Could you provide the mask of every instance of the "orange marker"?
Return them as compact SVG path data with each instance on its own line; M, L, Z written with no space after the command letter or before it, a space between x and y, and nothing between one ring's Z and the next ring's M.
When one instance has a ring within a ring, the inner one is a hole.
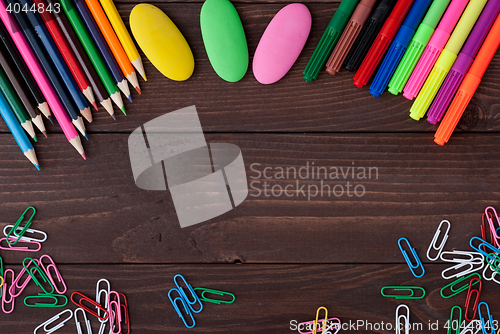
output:
M140 95L141 92L135 71L128 57L119 41L98 0L85 0L86 3L107 43L111 50L123 74Z
M497 37L500 35L500 16L498 16L474 61L457 92L448 110L435 135L434 141L440 145L444 145L449 139L452 133L480 83L483 76L487 68L500 45L500 38Z

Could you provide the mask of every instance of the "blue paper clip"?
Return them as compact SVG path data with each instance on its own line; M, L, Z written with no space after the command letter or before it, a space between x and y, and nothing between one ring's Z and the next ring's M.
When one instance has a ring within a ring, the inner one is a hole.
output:
M470 246L485 256L487 264L493 269L500 274L495 265L496 262L499 262L500 250L484 240L478 237L472 237L470 240ZM473 244L474 239L475 240L479 240L480 244L476 248ZM493 252L487 252L486 249L482 249L483 248L481 247L488 248ZM493 261L493 263L491 262L490 261L490 257ZM497 255L494 254L496 253Z
M408 239L403 237L398 240L398 244L401 251L413 275L417 278L424 276L425 272L425 270L414 248L412 248L408 240ZM413 256L416 262L416 265L414 265L408 256L407 252L402 248L401 241L404 240L407 244L412 253ZM414 269L419 269L417 268L421 267L422 272L419 276L415 273Z
M187 328L192 328L196 325L195 320L190 308L187 303L182 296L179 290L175 288L174 288L170 290L169 289L168 296L172 304L178 315L182 320L184 324ZM177 303L179 300L180 302L184 308L187 315L187 316L191 317L192 325L188 325L188 324L179 307ZM178 293L180 297L176 297L172 300L171 293L174 291Z
M482 302L478 304L479 317L481 322L482 330L483 334L495 334L495 330L492 316L490 312L489 306L486 302ZM492 331L488 332L486 330L485 316L484 318L481 311L481 305L483 305L483 303L486 307L488 320L488 327L492 329L490 330Z
M176 285L179 292L181 298L183 298L188 305L191 310L195 313L199 313L203 310L203 305L194 290L191 285L187 283L187 282L183 276L179 274L178 274L174 276L174 282ZM193 300L191 301L188 297L183 287L181 287L177 282L177 278L180 277L186 286L188 290L191 295ZM199 302L200 306L199 310L195 310L193 306L193 305L197 304Z

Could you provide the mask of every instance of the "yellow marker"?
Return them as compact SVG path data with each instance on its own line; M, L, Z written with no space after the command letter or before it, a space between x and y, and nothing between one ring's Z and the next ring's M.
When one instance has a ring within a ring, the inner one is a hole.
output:
M444 49L435 64L410 110L410 117L416 120L418 120L424 116L444 81L447 75L454 63L462 47L470 33L488 0L471 0L454 30Z
M130 26L133 34L138 44L146 56L155 67L165 76L173 80L179 81L183 81L189 78L192 74L194 70L194 58L191 50L187 42L182 34L176 26L165 13L155 6L147 4L139 4L134 7L130 15Z
M127 30L121 17L112 0L99 0L112 26L129 59L132 64L136 69L141 76L147 81L142 61L133 41Z

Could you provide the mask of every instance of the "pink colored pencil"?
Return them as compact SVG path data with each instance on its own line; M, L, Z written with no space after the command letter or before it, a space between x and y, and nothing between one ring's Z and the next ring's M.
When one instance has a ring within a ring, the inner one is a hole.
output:
M79 136L71 122L65 110L37 60L25 38L11 14L6 11L6 6L4 0L0 0L0 17L3 23L21 54L28 67L46 99L57 121L60 125L67 139L83 158L86 159L83 147Z

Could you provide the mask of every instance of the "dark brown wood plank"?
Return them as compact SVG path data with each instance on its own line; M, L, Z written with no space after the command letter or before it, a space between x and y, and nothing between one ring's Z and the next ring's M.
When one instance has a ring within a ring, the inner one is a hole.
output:
M219 78L212 69L205 52L199 26L199 14L202 4L163 3L158 5L178 26L188 41L195 56L196 66L193 76L185 82L175 82L164 77L143 57L149 82L140 81L143 92L142 97L133 91L134 104L126 103L127 118L117 111L117 122L113 121L102 109L94 114L94 123L86 125L90 132L130 132L145 122L165 113L191 105L196 105L205 131L212 132L416 132L434 132L436 127L423 120L416 122L408 117L411 103L401 96L393 96L387 93L377 99L368 94L368 88L358 89L353 84L353 74L345 71L334 77L323 71L314 83L306 83L302 78L302 73L326 26L337 8L337 4L308 4L313 17L313 25L309 40L299 59L284 79L273 85L261 85L254 78L250 67L246 76L239 83L228 83ZM500 131L498 100L500 57L496 55L485 76L468 111L467 121L460 127L470 131ZM272 17L284 4L236 4L246 31L250 55L254 53L261 36ZM128 17L133 4L123 4L118 7L124 17ZM59 126L48 126L49 132L60 132ZM5 124L0 121L0 131L7 131Z
M198 265L158 266L136 265L110 266L100 265L72 266L64 265L60 270L68 286L68 295L77 290L93 298L95 294L95 283L101 278L107 278L111 283L111 288L126 294L129 304L132 333L235 333L298 333L290 330L290 322L294 320L298 322L313 320L318 306L328 307L330 317L337 317L347 324L363 320L372 323L390 323L394 326L395 310L398 304L407 304L411 312L410 321L423 324L423 330L413 330L412 333L436 333L428 329L429 322L439 322L439 332L444 332L444 323L449 319L450 309L455 305L464 306L465 293L446 300L439 295L440 288L451 282L443 280L440 276L443 265L429 265L427 274L422 279L414 279L405 265ZM237 297L233 304L219 305L205 303L203 311L195 316L197 326L190 330L185 328L168 300L167 291L174 287L173 276L182 273L193 287L205 287L231 292ZM24 296L36 293L38 288L31 284L16 302L16 310L10 315L0 314L3 333L32 334L36 326L62 310L56 309L30 309L21 304ZM401 285L422 286L427 292L425 299L409 301L381 297L380 288L389 285ZM500 302L497 297L498 286L492 282L484 282L480 300L488 302L493 316L499 312ZM77 333L72 319L59 333L66 334ZM366 330L364 326L353 332L368 333L393 333L395 330ZM98 327L97 318L89 317L95 333ZM77 307L70 305L73 310Z
M118 263L125 262L148 263L250 262L271 263L401 263L403 259L397 247L397 239L407 236L423 256L441 219L450 219L452 227L448 248L468 249L468 240L479 233L480 215L488 205L498 206L498 190L500 183L498 134L455 135L446 147L434 145L430 134L257 135L253 134L206 134L207 141L234 143L241 148L251 189L246 201L234 210L204 223L181 229L169 192L141 190L135 186L131 171L125 134L93 134L85 145L88 160L84 162L60 134L36 146L42 170L37 173L20 152L13 139L4 133L0 138L0 228L15 221L26 206L33 205L39 210L33 227L47 232L50 238L43 246L43 252L58 255L62 263ZM344 186L344 196L319 196L309 199L298 191L291 194L295 197L265 195L263 181L283 189L289 184L303 186L321 186L321 180L303 180L291 174L289 180L265 179L264 168L293 167L297 170L309 163L321 167L378 167L379 178L351 180L351 185L364 185L366 193L360 197L347 194L347 180L324 180L331 187ZM19 261L23 254L4 254L11 261Z

